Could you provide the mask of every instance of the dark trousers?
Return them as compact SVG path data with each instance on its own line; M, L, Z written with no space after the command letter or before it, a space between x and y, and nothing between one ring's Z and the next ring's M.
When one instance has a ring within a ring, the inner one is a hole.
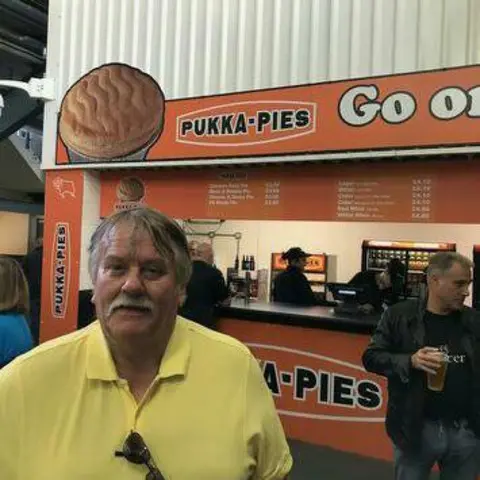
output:
M465 421L447 425L440 421L426 421L423 427L421 445L419 449L412 453L406 453L395 447L395 480L428 480L432 467L437 463L440 470L440 480L476 480L478 469L478 458L477 460L479 442L472 431L468 427Z

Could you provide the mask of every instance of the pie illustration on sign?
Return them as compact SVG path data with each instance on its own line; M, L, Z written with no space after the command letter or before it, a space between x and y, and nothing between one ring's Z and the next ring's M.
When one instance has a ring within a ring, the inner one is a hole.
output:
M117 187L116 194L118 199L122 202L138 202L144 197L145 193L145 188L144 184L140 178L136 177L126 177L121 180Z
M125 64L106 64L89 72L75 83L65 95L60 109L59 134L68 151L71 162L100 162L134 160L144 160L149 149L162 133L164 122L165 100L162 90L152 77L137 69Z

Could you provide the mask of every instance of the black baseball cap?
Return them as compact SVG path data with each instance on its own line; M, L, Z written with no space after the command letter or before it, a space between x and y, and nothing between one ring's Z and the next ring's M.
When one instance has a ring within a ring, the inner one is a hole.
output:
M302 250L300 247L292 247L282 254L282 259L285 260L294 260L311 256L311 255Z

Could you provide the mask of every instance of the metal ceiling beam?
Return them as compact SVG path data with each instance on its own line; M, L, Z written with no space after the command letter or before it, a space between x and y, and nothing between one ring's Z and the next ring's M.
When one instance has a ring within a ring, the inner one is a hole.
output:
M31 52L36 55L39 59L44 61L45 53L45 42L32 37L23 32L17 32L10 29L4 24L0 26L0 37L7 43L11 44L20 48Z
M30 118L35 117L43 110L43 103L36 99L31 98L26 92L16 89L12 89L6 93L2 95L4 99L4 107L2 110L0 118L0 141L6 138L15 132L20 128L27 123Z
M42 38L44 41L46 39L48 24L48 17L47 13L43 12L38 9L19 0L0 0L0 12L2 19L2 23L12 25L16 31L29 32L30 35Z
M44 184L45 180L45 175L41 167L41 159L33 149L28 147L28 140L19 136L15 134L9 137L9 139L12 144L17 150L19 154L20 154L36 176L39 181ZM42 152L37 152L40 154Z
M25 63L29 64L44 65L45 61L43 55L39 55L31 50L23 48L24 47L9 42L2 38L0 33L0 50L13 56L22 59Z

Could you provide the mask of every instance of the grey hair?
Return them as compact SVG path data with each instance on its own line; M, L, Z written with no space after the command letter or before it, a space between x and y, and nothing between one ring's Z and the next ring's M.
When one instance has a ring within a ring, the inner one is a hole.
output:
M133 225L134 231L144 231L148 233L157 251L167 262L169 268L174 268L177 285L184 288L190 279L192 265L185 234L176 222L160 212L148 207L139 207L132 209L118 212L104 219L96 229L91 238L88 250L89 256L88 266L91 279L95 283L100 265L100 253L102 244L116 225L121 223Z
M471 269L473 265L472 261L463 255L456 252L438 252L431 257L427 269L427 278L430 278L432 275L437 274L444 275L453 265L457 263L466 269Z

